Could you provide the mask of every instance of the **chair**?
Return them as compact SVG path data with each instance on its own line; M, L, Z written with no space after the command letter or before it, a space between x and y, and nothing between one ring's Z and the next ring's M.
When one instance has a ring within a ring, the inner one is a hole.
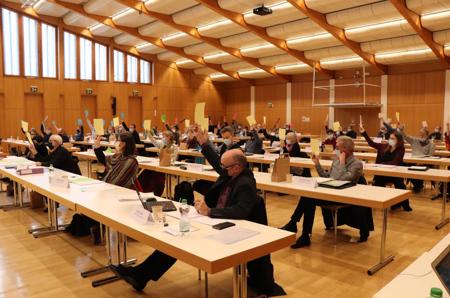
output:
M338 213L339 209L346 207L349 207L350 205L340 204L338 204L334 205L326 205L321 207L330 211L331 211L333 220L334 238L334 242L336 245L337 241L337 233L338 217Z

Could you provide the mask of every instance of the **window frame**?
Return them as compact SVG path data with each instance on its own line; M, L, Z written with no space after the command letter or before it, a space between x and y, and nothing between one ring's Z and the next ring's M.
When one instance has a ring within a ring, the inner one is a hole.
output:
M109 50L109 46L100 42L92 40L91 40L93 43L93 60L92 58L93 66L93 81L100 82L109 82L109 76L110 62L109 57L110 55ZM105 80L98 80L96 77L96 57L95 44L98 44L106 48L106 59L105 57L106 64L106 68L105 73L106 71L106 76Z
M19 37L21 37L22 43L22 48L23 58L22 62L23 66L23 77L30 78L37 78L42 77L43 69L41 52L42 52L41 28L41 24L39 20L30 17L30 16L23 15L21 16L22 28L22 34L19 34ZM37 53L37 75L29 75L25 74L25 57L24 50L25 46L24 29L24 18L26 18L36 22L36 31Z
M38 32L39 30L39 46L40 44L39 51L40 49L39 59L41 59L40 70L40 76L41 78L50 79L54 79L58 80L59 79L60 71L59 72L60 66L59 59L58 59L60 54L59 51L58 27L52 24L42 21L41 22L40 20ZM42 24L45 24L46 26L53 27L55 31L55 53L54 57L55 69L55 77L52 77L44 76L43 67L43 61L42 36Z
M2 29L0 33L1 42L2 46L2 53L0 53L2 61L2 75L5 77L24 77L23 74L23 52L21 39L22 35L21 31L22 29L21 23L22 21L21 17L21 13L8 7L2 6L0 4L0 24L2 25ZM18 68L19 72L18 74L6 74L5 59L4 39L3 28L3 15L2 10L4 9L17 14L17 19L18 25L17 23L18 41L19 56L18 60L19 66Z

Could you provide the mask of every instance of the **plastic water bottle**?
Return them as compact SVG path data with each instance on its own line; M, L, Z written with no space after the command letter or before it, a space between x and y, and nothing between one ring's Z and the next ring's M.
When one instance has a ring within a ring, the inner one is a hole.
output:
M49 183L52 183L52 179L54 175L54 169L53 164L50 164L48 171L49 169Z
M190 208L188 204L186 199L182 199L182 203L180 208L179 209L181 216L180 215L179 225L179 229L180 233L184 235L184 234L189 232L190 231L190 227L189 212Z

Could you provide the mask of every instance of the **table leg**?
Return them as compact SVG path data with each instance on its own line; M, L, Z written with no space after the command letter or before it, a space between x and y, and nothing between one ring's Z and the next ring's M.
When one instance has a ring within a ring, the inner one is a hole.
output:
M0 207L4 211L9 211L26 207L29 207L29 204L24 204L23 200L22 187L18 182L12 181L13 185L13 203L9 205L5 205Z
M90 158L89 160L88 158L87 163L88 177L91 178L92 172L92 162Z
M105 226L105 231L107 258L107 265L89 271L81 272L81 276L84 278L95 275L103 273L110 271L110 266L113 264L117 264L132 265L136 263L136 259L127 260L127 241L126 237L127 236L115 231L111 232L110 228L107 226ZM109 277L98 280L92 281L92 286L95 287L110 283L115 281L120 280L120 277L114 275ZM111 233L115 234L113 238L118 241L111 241ZM112 254L112 248L113 244L115 247L115 255Z
M387 220L388 212L387 208L383 208L383 221L382 230L381 241L380 254L380 258L379 263L375 265L368 270L368 274L371 275L375 274L375 273L381 269L389 263L394 260L394 256L392 255L387 256L389 257L385 257L385 246L386 242L387 226Z
M442 211L441 222L437 225L435 227L436 230L438 230L450 222L450 218L446 217L446 209L447 197L448 187L448 183L444 182L443 187L443 194Z
M247 298L247 276L246 267L247 267L246 263L233 267L233 298Z
M48 199L48 211L50 219L50 226L48 227L36 228L29 229L29 233L33 233L32 234L34 238L38 238L53 235L58 233L63 232L68 225L59 225L58 222L58 217L57 202L53 200Z

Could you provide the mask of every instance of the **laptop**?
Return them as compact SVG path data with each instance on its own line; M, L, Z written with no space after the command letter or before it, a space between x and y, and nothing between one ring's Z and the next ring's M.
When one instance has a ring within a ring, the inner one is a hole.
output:
M174 202L165 200L163 201L159 201L154 198L152 198L145 200L142 197L138 189L135 187L136 192L140 201L143 206L143 208L151 212L152 212L152 207L155 206L162 206L163 212L177 211L177 207L172 203Z
M433 269L444 287L448 295L449 293L450 295L450 246L446 246L448 247L431 263Z

